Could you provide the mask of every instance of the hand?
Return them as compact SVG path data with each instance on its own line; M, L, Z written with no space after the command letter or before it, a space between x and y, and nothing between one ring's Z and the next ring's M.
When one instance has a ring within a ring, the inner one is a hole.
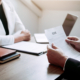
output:
M67 37L66 41L67 43L72 45L76 50L80 52L80 38L76 37Z
M30 39L30 32L27 30L23 31L22 30L21 34L17 35L14 36L14 43L16 43L22 41L29 41Z
M30 32L27 30L23 31L20 33L22 34L24 38L22 39L25 41L29 41L30 39Z
M48 45L47 51L47 55L49 63L59 66L63 68L67 59L67 55L66 57L63 52L58 48L52 44L52 48L51 49Z

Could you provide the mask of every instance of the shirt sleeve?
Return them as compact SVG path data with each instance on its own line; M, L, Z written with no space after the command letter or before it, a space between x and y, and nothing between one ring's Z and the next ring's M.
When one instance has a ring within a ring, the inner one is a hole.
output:
M65 66L68 59L65 61L65 64L63 68L63 71L65 71Z

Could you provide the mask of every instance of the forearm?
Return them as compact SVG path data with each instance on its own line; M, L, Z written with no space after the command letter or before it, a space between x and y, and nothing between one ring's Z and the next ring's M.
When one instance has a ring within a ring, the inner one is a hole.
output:
M0 46L8 45L13 44L14 44L14 36L12 35L5 36L1 35L3 36L0 35Z

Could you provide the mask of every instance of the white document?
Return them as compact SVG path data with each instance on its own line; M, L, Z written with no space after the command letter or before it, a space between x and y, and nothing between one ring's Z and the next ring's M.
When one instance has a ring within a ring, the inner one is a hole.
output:
M72 58L76 58L79 54L80 56L80 53L74 49L71 45L67 44L68 43L64 40L67 38L62 26L59 26L57 27L45 30L45 34L49 42L49 43L51 47L52 43L59 48L62 49L65 54L66 55Z
M19 42L12 45L4 46L3 47L11 49L13 49L24 52L27 52L39 55L40 54L45 53L47 50L47 44L39 44L30 42L22 41L23 42Z
M35 39L37 43L48 44L49 43L47 38L46 37L44 33L37 33L35 34L34 35Z

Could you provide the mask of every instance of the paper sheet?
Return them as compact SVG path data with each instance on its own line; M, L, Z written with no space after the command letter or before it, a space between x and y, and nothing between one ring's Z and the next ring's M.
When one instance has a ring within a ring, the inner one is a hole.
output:
M59 26L57 27L45 30L45 34L49 42L50 46L51 46L53 42L54 44L54 45L61 49L62 49L65 54L66 55L72 58L74 58L79 55L80 55L80 53L74 49L71 45L67 44L65 40L67 38L62 26Z

